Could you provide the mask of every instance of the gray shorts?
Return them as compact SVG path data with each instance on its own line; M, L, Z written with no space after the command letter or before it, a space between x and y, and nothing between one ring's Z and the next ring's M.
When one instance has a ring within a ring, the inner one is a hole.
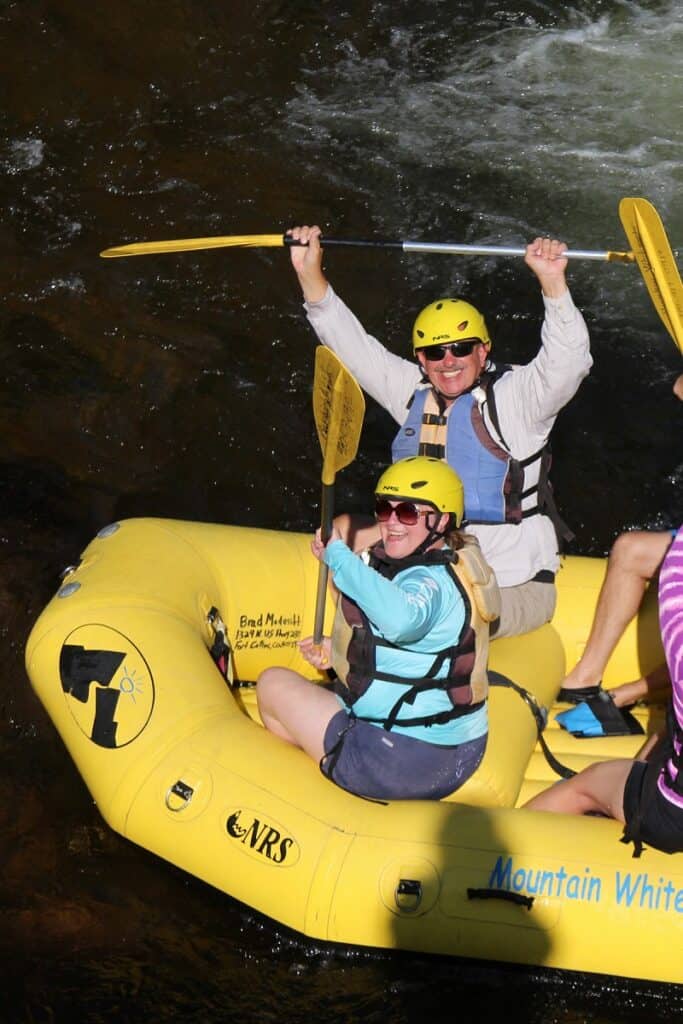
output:
M342 708L329 722L324 739L325 755L320 763L321 771L336 784L354 794L370 798L389 800L412 799L441 799L458 789L473 773L481 762L486 746L487 735L455 746L433 744L387 730L351 716Z
M501 602L501 614L499 619L491 624L491 638L494 639L522 634L538 628L551 620L555 610L557 594L554 582L539 582L532 580L517 586L500 588Z

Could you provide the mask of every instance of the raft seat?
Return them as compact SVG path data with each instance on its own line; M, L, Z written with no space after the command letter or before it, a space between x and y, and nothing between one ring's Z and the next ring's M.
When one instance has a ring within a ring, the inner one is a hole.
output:
M563 559L558 578L557 606L552 622L529 634L490 642L489 670L494 682L498 670L535 695L537 702L550 710L544 738L552 754L566 767L578 771L593 761L635 756L646 736L610 737L606 739L580 740L564 732L555 721L555 714L569 705L554 706L563 679L585 650L606 568L606 560L575 557ZM516 807L560 778L549 764L538 742L536 723L528 706L514 691L493 684L489 694L489 737L485 756L477 772L447 800L479 806ZM656 588L649 588L635 621L630 624L612 655L603 680L606 688L646 673L664 661L658 626ZM636 710L646 735L656 731L662 720L663 710L653 708Z
M565 674L566 661L564 648L558 632L549 624L523 636L496 640L490 644L489 669L489 734L485 755L478 769L463 786L446 799L454 802L486 807L514 807L524 781L528 764L536 746L538 734L536 720L528 704L515 690L502 684L506 678L533 694L539 704L547 708L553 704Z

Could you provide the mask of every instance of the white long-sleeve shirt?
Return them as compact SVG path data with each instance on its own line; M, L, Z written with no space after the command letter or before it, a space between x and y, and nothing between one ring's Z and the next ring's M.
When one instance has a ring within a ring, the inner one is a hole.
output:
M559 299L543 296L545 316L541 330L541 347L535 358L527 365L515 367L495 383L495 397L501 433L513 457L521 461L536 452L545 444L559 412L573 396L592 365L587 326L567 290ZM378 340L367 333L358 319L329 286L325 296L318 302L304 304L309 321L321 342L334 350L365 391L401 425L407 417L409 400L418 386L426 387L419 364L390 353ZM558 571L559 563L557 540L553 526L548 516L536 515L523 520L519 525L472 525L467 529L478 538L484 555L494 570L501 587L514 586L533 578L540 570ZM494 438L497 434L484 404L482 411L486 425Z

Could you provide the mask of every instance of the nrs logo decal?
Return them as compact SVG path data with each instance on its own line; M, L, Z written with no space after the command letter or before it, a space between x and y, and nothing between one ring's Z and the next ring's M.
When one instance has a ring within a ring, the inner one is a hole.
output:
M238 843L241 850L259 860L267 860L272 864L290 867L298 861L300 854L299 846L294 838L286 833L283 827L271 819L265 820L253 811L244 808L233 811L226 819L226 832L229 838Z

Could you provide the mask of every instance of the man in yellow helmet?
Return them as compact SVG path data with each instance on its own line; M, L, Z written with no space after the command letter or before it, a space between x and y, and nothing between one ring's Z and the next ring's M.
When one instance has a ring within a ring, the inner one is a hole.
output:
M366 331L335 292L323 272L319 227L293 227L290 235L305 245L291 247L291 258L303 292L307 316L321 342L336 352L366 392L388 411L401 427L391 448L394 460L418 454L442 458L455 468L465 487L465 529L476 535L501 589L502 611L491 633L496 636L515 635L540 626L551 618L555 607L554 575L559 566L559 540L571 535L557 515L548 478L549 459L548 438L558 413L571 399L592 365L587 327L566 285L566 246L558 240L538 237L527 246L525 261L540 283L545 309L540 349L534 360L523 366L497 366L490 360L491 340L482 314L460 298L440 298L418 314L412 335L416 363L394 355ZM339 526L350 534L357 549L376 540L374 528L363 530L348 522Z

